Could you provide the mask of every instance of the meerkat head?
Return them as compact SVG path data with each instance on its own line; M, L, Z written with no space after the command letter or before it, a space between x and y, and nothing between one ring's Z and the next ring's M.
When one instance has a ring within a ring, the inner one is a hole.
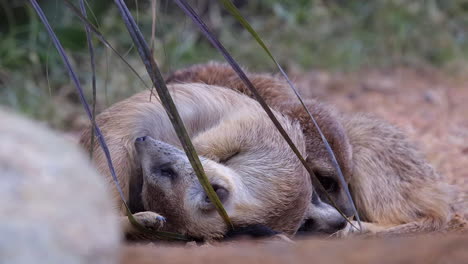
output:
M204 191L185 153L176 147L147 136L136 139L135 145L141 164L143 178L141 196L144 210L154 211L164 216L167 220L166 228L182 233L201 238L222 236L226 229L225 225L217 213L214 206ZM233 177L231 170L200 156L206 174L212 186L222 203L226 206L232 203L232 196L233 186L229 179Z
M321 189L317 187L320 182L325 190L344 214L348 216L353 215L352 205L348 199L344 187L340 183L338 173L323 142L321 137L311 120L299 103L285 103L279 106L280 110L290 116L295 116L300 123L305 137L307 156L307 162L313 171L316 177L312 177L311 180L316 192L317 196L320 200L319 206L313 205L319 202L312 200L311 205L311 210L315 212L325 212L318 209L320 208L328 210L327 216L335 215L332 218L337 219L336 215L339 215L335 208L331 207L326 194ZM353 166L352 159L352 147L346 134L345 129L340 121L339 115L331 108L315 100L305 100L305 105L314 117L316 121L332 149L346 181L352 177ZM310 223L316 221L312 215ZM323 206L323 202L328 203ZM335 220L329 219L333 222Z
M297 231L306 212L311 191L307 187L307 177L299 163L278 163L281 156L274 160L268 160L278 153L265 154L261 157L262 153L252 153L259 150L237 150L229 154L224 149L223 154L230 155L220 160L218 158L210 159L201 156L200 159L208 179L223 204L235 227L242 227L258 225L265 226L272 230L292 235ZM176 147L147 136L136 139L135 144L142 170L142 184L141 197L144 210L157 212L167 218L165 230L176 232L203 239L221 238L229 231L226 225L207 196L197 178L185 153ZM253 160L256 155L257 161ZM288 175L294 173L299 175Z

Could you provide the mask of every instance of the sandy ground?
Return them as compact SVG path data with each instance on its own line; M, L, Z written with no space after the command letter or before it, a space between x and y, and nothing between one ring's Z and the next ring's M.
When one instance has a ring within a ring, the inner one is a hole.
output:
M465 167L468 163L468 77L449 77L445 74L431 70L414 70L401 68L386 71L368 70L350 74L332 74L318 71L307 73L296 74L294 79L303 97L316 97L333 104L343 111L372 113L403 129L440 173L445 176L448 181L460 187L461 191L456 205L467 217L468 199L468 171Z
M215 263L234 264L241 263L245 264L302 263L337 263L360 264L366 263L397 264L437 264L446 263L455 264L467 263L468 255L466 248L468 244L468 236L460 236L450 235L448 236L423 236L404 238L395 238L382 240L372 239L316 240L301 241L295 244L275 243L255 243L251 241L232 244L226 244L215 246L166 247L146 245L142 246L128 245L121 248L121 264L179 263L204 264Z

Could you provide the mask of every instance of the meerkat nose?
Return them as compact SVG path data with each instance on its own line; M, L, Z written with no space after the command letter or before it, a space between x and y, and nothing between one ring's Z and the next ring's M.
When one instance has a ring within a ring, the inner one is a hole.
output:
M146 140L146 136L142 136L144 137L139 137L134 141L138 142L141 142Z

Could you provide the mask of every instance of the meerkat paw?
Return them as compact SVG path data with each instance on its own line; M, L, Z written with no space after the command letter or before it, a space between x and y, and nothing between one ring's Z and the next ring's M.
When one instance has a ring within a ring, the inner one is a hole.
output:
M134 214L133 215L133 216L137 222L145 228L156 230L157 230L161 229L164 225L166 221L165 217L162 216L154 212L148 211L143 211L145 212L141 212Z
M140 225L146 229L153 230L159 230L163 228L166 221L164 217L154 212L148 211L140 212L132 215L135 219ZM121 219L121 225L125 235L128 239L132 240L145 239L144 230L140 230L142 229L137 227L139 226L134 226L129 220L127 216L123 216Z

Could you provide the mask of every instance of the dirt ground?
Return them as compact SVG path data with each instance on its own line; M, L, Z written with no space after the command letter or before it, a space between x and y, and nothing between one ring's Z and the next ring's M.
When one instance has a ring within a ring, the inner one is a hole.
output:
M305 74L293 74L296 85L304 97L316 97L333 104L342 111L372 113L403 129L440 173L446 177L448 181L460 187L461 192L455 205L464 215L468 217L468 171L465 167L468 163L468 77L450 77L434 70L416 70L402 68L385 71L369 70L347 74L333 74L316 71Z
M468 258L468 252L466 248L468 244L468 236L462 236L450 235L448 236L423 236L380 240L374 239L314 240L300 241L294 244L268 242L256 243L249 241L232 244L177 247L142 245L125 246L121 248L121 264L142 264L159 263L190 263L195 264L222 263L227 264L234 263L255 264L262 263L266 264L287 263L338 263L361 264L366 263L397 264L440 264L444 263L457 264L466 263Z

